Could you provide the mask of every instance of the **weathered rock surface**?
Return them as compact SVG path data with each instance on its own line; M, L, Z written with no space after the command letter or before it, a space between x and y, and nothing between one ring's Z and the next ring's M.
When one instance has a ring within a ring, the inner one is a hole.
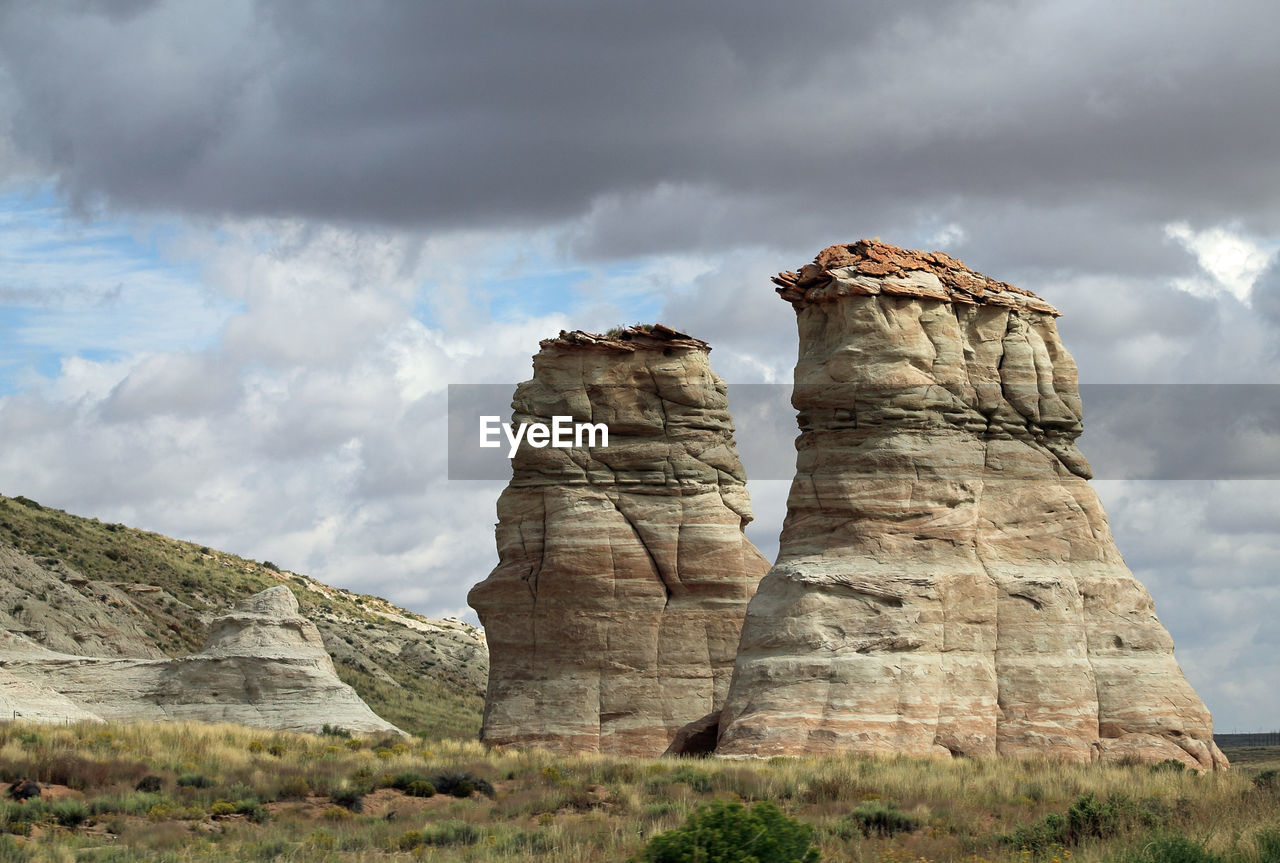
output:
M733 681L721 721L717 753L746 757L842 751L971 756L1059 756L1070 760L1175 759L1200 768L1225 768L1226 761L1213 742L1210 715L1175 663L1172 640L1155 615L1152 600L1123 562L1075 441L1083 427L1075 364L1057 336L1054 308L1029 292L981 276L944 254L913 252L866 241L828 248L798 273L783 273L774 280L797 314L800 344L793 399L802 433L778 559L749 606Z
M707 344L660 326L629 329L606 337L571 331L541 343L532 379L518 386L513 402L515 423L548 422L556 415L609 425L609 446L560 449L521 446L513 460L513 478L499 500L496 536L501 563L468 596L484 624L490 648L490 671L482 738L488 743L538 745L565 751L659 756L682 726L720 707L726 693L746 604L768 564L742 533L752 516L723 383L710 369Z
M19 634L9 633L0 643L0 703L26 719L59 721L98 718L108 720L171 720L223 721L261 727L316 732L326 723L359 732L396 731L396 727L381 719L338 676L314 623L299 615L297 602L289 588L280 585L241 601L228 613L212 621L210 641L205 650L179 659L160 659L80 656L52 651Z

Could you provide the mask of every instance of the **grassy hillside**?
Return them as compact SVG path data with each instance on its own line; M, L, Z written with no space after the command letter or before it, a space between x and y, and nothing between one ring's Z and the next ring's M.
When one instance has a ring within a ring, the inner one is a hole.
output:
M478 734L488 658L479 630L458 620L429 620L376 597L351 593L276 567L146 531L74 516L24 498L0 498L0 549L8 546L31 558L0 573L0 628L22 633L56 650L88 653L114 644L122 654L151 646L174 658L199 650L206 643L207 621L237 600L281 583L291 588L304 614L316 623L340 675L380 715L408 731L434 738L473 738ZM69 640L86 645L82 650L68 649Z
M485 751L478 743L367 741L196 724L38 726L0 723L0 781L29 777L52 784L37 801L0 802L0 861L267 860L348 861L374 860L559 861L614 863L638 856L654 835L679 827L694 810L716 800L769 801L810 828L823 862L1042 861L1089 863L1278 863L1280 859L1280 784L1275 773L1247 767L1224 774L1199 775L1169 766L1071 766L1049 762L835 758L740 762L555 756L543 751Z

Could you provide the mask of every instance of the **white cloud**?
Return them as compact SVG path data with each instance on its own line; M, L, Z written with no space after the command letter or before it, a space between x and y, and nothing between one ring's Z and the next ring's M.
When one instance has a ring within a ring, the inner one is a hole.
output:
M1166 236L1176 241L1195 256L1201 268L1210 278L1187 277L1174 280L1175 287L1198 296L1213 297L1225 291L1248 306L1250 302L1250 292L1255 282L1271 260L1273 249L1232 229L1220 226L1197 231L1184 221L1166 224L1164 229Z
M967 238L967 234L961 226L953 221L941 226L929 239L929 243L932 248L944 250L957 247L963 244Z

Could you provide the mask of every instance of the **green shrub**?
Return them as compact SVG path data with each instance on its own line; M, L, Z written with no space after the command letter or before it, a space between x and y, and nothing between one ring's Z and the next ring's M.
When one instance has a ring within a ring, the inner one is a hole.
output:
M1209 851L1201 844L1180 835L1172 834L1159 836L1149 839L1135 847L1123 859L1124 863L1225 863L1225 859Z
M684 764L665 776L665 780L671 783L684 783L692 790L699 793L707 793L713 789L713 776L707 772Z
M31 853L22 847L13 839L9 836L5 835L0 835L0 863L25 863L33 858Z
M436 794L436 790L431 782L422 780L412 782L404 789L404 793L413 797L429 798Z
M640 858L648 863L750 863L815 863L819 858L818 850L812 845L813 828L785 815L771 803L762 800L749 810L736 801L718 801L693 812L682 827L654 836L646 846Z
M1187 771L1186 765L1182 762L1176 759L1166 759L1150 765L1150 769L1154 772L1160 772L1183 773Z
M167 795L159 793L134 792L134 793L102 795L89 800L89 815L118 814L144 816L156 805L171 803Z
M6 802L0 803L0 831L16 835L26 835L30 833L32 823L44 820L47 814L47 803L38 799L34 799L23 802Z
M1280 863L1280 826L1261 831L1253 837L1258 853L1258 863Z
M901 832L911 832L919 826L917 821L905 813L901 812L895 803L875 800L861 804L850 812L848 818L862 833L864 837L876 836L889 837Z
M423 774L411 771L394 774L384 774L379 780L379 786L393 788L405 792L412 784L431 781Z
M83 823L89 815L89 811L83 802L73 799L65 799L51 802L48 808L49 812L57 823L62 826L72 828L76 827Z
M417 830L409 830L403 834L397 839L396 843L400 850L409 851L421 847L424 843L423 834Z
M436 792L460 798L468 797L477 791L491 797L494 793L493 786L487 781L468 772L447 771L432 776L427 780L434 788Z
M1071 804L1065 816L1053 812L1038 822L1020 827L1003 837L1004 841L1014 847L1039 853L1053 846L1072 846L1087 838L1104 839L1112 838L1123 830L1134 808L1128 799L1120 795L1111 795L1105 801L1101 801L1091 792L1080 796Z
M353 785L333 790L329 796L333 803L350 811L358 813L363 811L363 800L368 791L367 787L360 785Z
M1122 829L1127 801L1123 797L1116 795L1109 796L1105 801L1099 801L1093 793L1088 793L1077 798L1068 809L1066 838L1069 844L1074 844L1085 838L1107 839L1116 835Z
M282 781L277 791L278 798L286 800L295 799L304 799L312 794L312 787L305 777L295 776Z
M244 815L252 822L261 824L266 823L269 819L269 814L263 805L256 799L249 798L235 801L235 813Z
M1061 846L1065 844L1066 820L1061 814L1051 813L1039 821L1031 824L1021 826L1003 837L1003 841L1017 849L1022 849L1038 855L1054 846Z
M1275 791L1280 791L1280 770L1274 769L1268 769L1262 771L1256 776L1252 780L1254 787L1260 790Z
M423 844L434 846L454 846L473 845L479 842L482 837L482 832L471 824L455 819L449 819L437 823L424 830L421 835Z
M210 779L202 774L189 773L180 775L177 779L177 785L180 787L186 787L202 789L211 787L213 783Z
M248 845L245 849L247 855L260 860L274 860L286 855L293 850L293 843L283 839L268 839Z

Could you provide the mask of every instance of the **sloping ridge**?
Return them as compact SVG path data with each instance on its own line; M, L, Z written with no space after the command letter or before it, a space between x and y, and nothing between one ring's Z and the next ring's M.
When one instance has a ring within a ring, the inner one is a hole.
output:
M137 663L183 659L185 664L167 666L165 687L179 687L185 676L209 674L219 668L218 699L265 698L271 693L255 692L257 672L243 677L237 689L226 675L250 667L253 651L311 653L293 656L290 674L310 679L312 685L351 687L380 723L431 737L474 737L479 729L483 687L487 674L487 648L481 631L460 621L428 619L376 597L354 594L279 568L149 532L71 515L26 499L0 497L0 654L12 659L57 656L65 669L86 661L102 670L108 660L140 680L143 688L159 686L152 678L156 667ZM23 703L30 718L81 719L71 702L37 680L14 676L15 667L0 670L0 708L11 716ZM263 719L237 718L251 725L284 720L263 706ZM314 725L344 724L330 712ZM78 711L91 715L94 710L78 704Z
M299 615L297 601L285 586L276 586L237 603L230 612L213 620L211 641L203 651L176 659L139 659L77 656L52 652L22 637L10 638L0 653L0 666L7 674L1 681L18 716L41 720L75 719L224 721L260 727L313 732L328 724L356 732L392 732L400 730L376 715L338 675L314 624ZM68 705L51 701L51 693L76 709L69 717L57 716ZM8 678L17 678L19 686L4 686Z

